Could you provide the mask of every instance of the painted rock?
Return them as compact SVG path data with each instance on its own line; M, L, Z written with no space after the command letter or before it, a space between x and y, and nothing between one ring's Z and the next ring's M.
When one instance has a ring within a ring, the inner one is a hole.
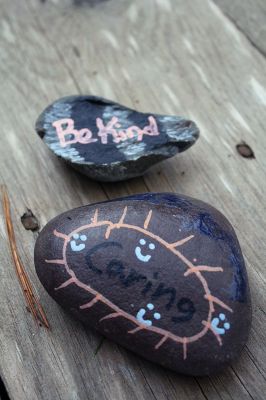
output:
M217 372L236 358L247 340L251 319L251 308L248 282L244 262L236 236L232 227L222 214L212 207L198 200L173 194L143 194L82 207L63 213L48 223L39 236L35 248L35 265L40 281L51 296L62 306L85 324L99 331L110 339L152 361L179 372L194 375L203 375Z
M43 111L36 123L36 130L39 135L54 153L69 163L76 169L93 179L101 181L118 181L142 175L152 165L185 150L195 143L199 135L199 131L195 123L180 117L140 113L108 100L92 96L72 96L60 99L56 101Z

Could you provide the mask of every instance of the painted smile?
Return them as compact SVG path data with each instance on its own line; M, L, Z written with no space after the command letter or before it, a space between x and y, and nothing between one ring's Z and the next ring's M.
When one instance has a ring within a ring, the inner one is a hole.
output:
M76 232L73 236L73 241L72 239L70 243L71 249L72 251L77 252L84 250L86 246L85 245L84 243L79 243L76 241L81 240L83 242L85 242L87 240L87 236L85 235L80 235L77 233Z
M135 250L135 253L138 259L143 262L148 262L150 260L151 256L152 255L147 254L149 255L143 255L141 251L141 249L138 245Z
M138 321L142 324L143 324L147 326L152 326L152 320L146 319L144 319L144 317L146 313L147 310L145 308L141 308L138 312L136 317ZM161 318L161 314L157 312L154 312L153 317L154 319L158 320ZM150 303L146 306L150 311L154 309L154 305L151 303Z
M151 255L150 254L146 254L146 255L142 253L142 251L141 247L137 246L135 249L135 254L138 259L139 260L143 262L147 262L151 259ZM146 244L146 240L144 239L140 239L139 243L143 246ZM150 250L154 250L155 249L155 245L152 243L150 243L148 247L149 247Z

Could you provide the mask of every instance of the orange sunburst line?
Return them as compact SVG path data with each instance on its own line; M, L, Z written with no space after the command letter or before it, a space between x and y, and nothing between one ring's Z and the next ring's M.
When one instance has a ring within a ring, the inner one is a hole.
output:
M100 319L99 322L103 322L101 321L114 318L121 316L122 316L124 315L120 312L115 312L110 314L109 314Z
M117 225L120 226L122 224L123 224L125 217L127 213L127 206L126 206L123 211L123 213Z
M193 273L195 273L199 271L212 272L223 272L223 268L219 267L215 267L200 265L191 268L187 270L184 274L185 277Z
M156 350L160 348L164 342L168 339L169 336L168 335L164 335L160 341L155 345L155 348Z
M152 210L150 210L145 220L144 225L144 229L147 229L149 225L152 215Z
M186 360L187 358L187 342L186 338L183 339L185 339L183 343L183 359Z
M212 327L210 323L206 321L202 321L202 324L205 326L213 333L217 340L220 346L222 346L222 340L220 336Z
M127 333L132 334L134 334L139 331L145 329L145 327L139 326L137 326L137 327L127 332Z
M112 229L113 229L111 225L110 224L106 230L105 237L107 239L108 239L110 235Z
M49 260L45 259L46 264L47 263L56 264L64 265L65 263L66 262L62 259L55 259Z
M92 222L92 224L96 224L98 221L98 209L96 209L93 217L91 220Z
M71 284L75 283L75 278L72 277L66 281L59 286L54 289L54 290L58 290L66 287L70 285Z
M82 309L90 308L100 300L103 297L99 294L95 296L91 301L80 306L79 308Z
M193 238L194 238L194 235L189 235L191 236L185 237L185 238L178 241L170 244L169 247L170 248L174 248L180 246L184 244Z
M208 295L203 296L208 300L219 305L224 308L233 313L233 310L223 302L216 297L210 294Z
M61 238L68 241L70 240L69 236L63 233L59 232L56 230L54 230L53 233L56 237Z

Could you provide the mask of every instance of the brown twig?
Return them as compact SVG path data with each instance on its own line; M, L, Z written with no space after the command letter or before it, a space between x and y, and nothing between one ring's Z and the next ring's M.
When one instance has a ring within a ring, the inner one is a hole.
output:
M10 204L6 188L3 184L2 188L3 198L2 197L7 230L9 241L11 251L16 270L17 275L25 297L27 305L35 320L38 323L45 326L49 330L50 326L43 309L41 305L35 295L33 291L31 283L27 275L24 267L19 257L17 249L14 231L11 217L10 208Z

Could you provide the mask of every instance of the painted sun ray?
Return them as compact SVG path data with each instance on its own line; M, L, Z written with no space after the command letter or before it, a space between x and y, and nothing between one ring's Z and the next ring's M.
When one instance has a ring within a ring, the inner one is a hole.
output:
M149 225L152 215L152 210L150 210L145 220L144 225L144 229L147 229Z
M225 309L233 313L233 310L223 302L216 297L210 294L208 295L203 296L208 300L219 305Z
M183 345L183 359L186 360L187 358L187 338L184 338Z
M123 223L127 213L127 206L126 206L123 211L122 215L118 223L117 224L118 227L120 227Z
M65 265L65 261L62 259L54 259L48 260L50 259L45 259L46 264L47 263L54 264Z
M222 340L219 334L216 332L215 331L212 327L210 323L206 321L202 321L202 324L208 328L208 330L209 330L213 333L217 340L220 346L222 346Z
M91 220L92 222L92 224L97 224L98 220L98 209L96 209L94 215Z
M133 329L128 331L127 333L132 334L134 334L139 331L145 329L145 327L143 326L137 326L137 327Z
M101 295L96 295L92 300L87 303L84 304L79 307L81 309L91 308L94 304L95 304L101 299Z
M103 317L98 321L101 322L108 319L112 319L120 316L123 316L121 312L114 312L116 313L111 313Z
M64 240L70 241L69 240L71 239L68 237L69 236L65 234L57 231L58 230L54 230L53 233L56 237L61 238Z
M164 335L160 341L155 345L155 348L156 350L159 349L168 338L168 335Z
M184 238L176 242L170 244L169 247L170 248L175 248L179 246L181 246L187 242L194 238L194 235L190 235L190 236Z
M112 225L109 225L106 230L105 237L105 239L108 239L110 235L112 229L113 229Z
M54 289L55 290L59 290L68 286L71 284L75 283L75 278L72 277L66 281L59 286Z
M198 265L198 266L193 267L187 270L184 274L185 277L193 273L200 272L198 271L211 272L223 272L223 268L219 267L214 267L202 265Z

